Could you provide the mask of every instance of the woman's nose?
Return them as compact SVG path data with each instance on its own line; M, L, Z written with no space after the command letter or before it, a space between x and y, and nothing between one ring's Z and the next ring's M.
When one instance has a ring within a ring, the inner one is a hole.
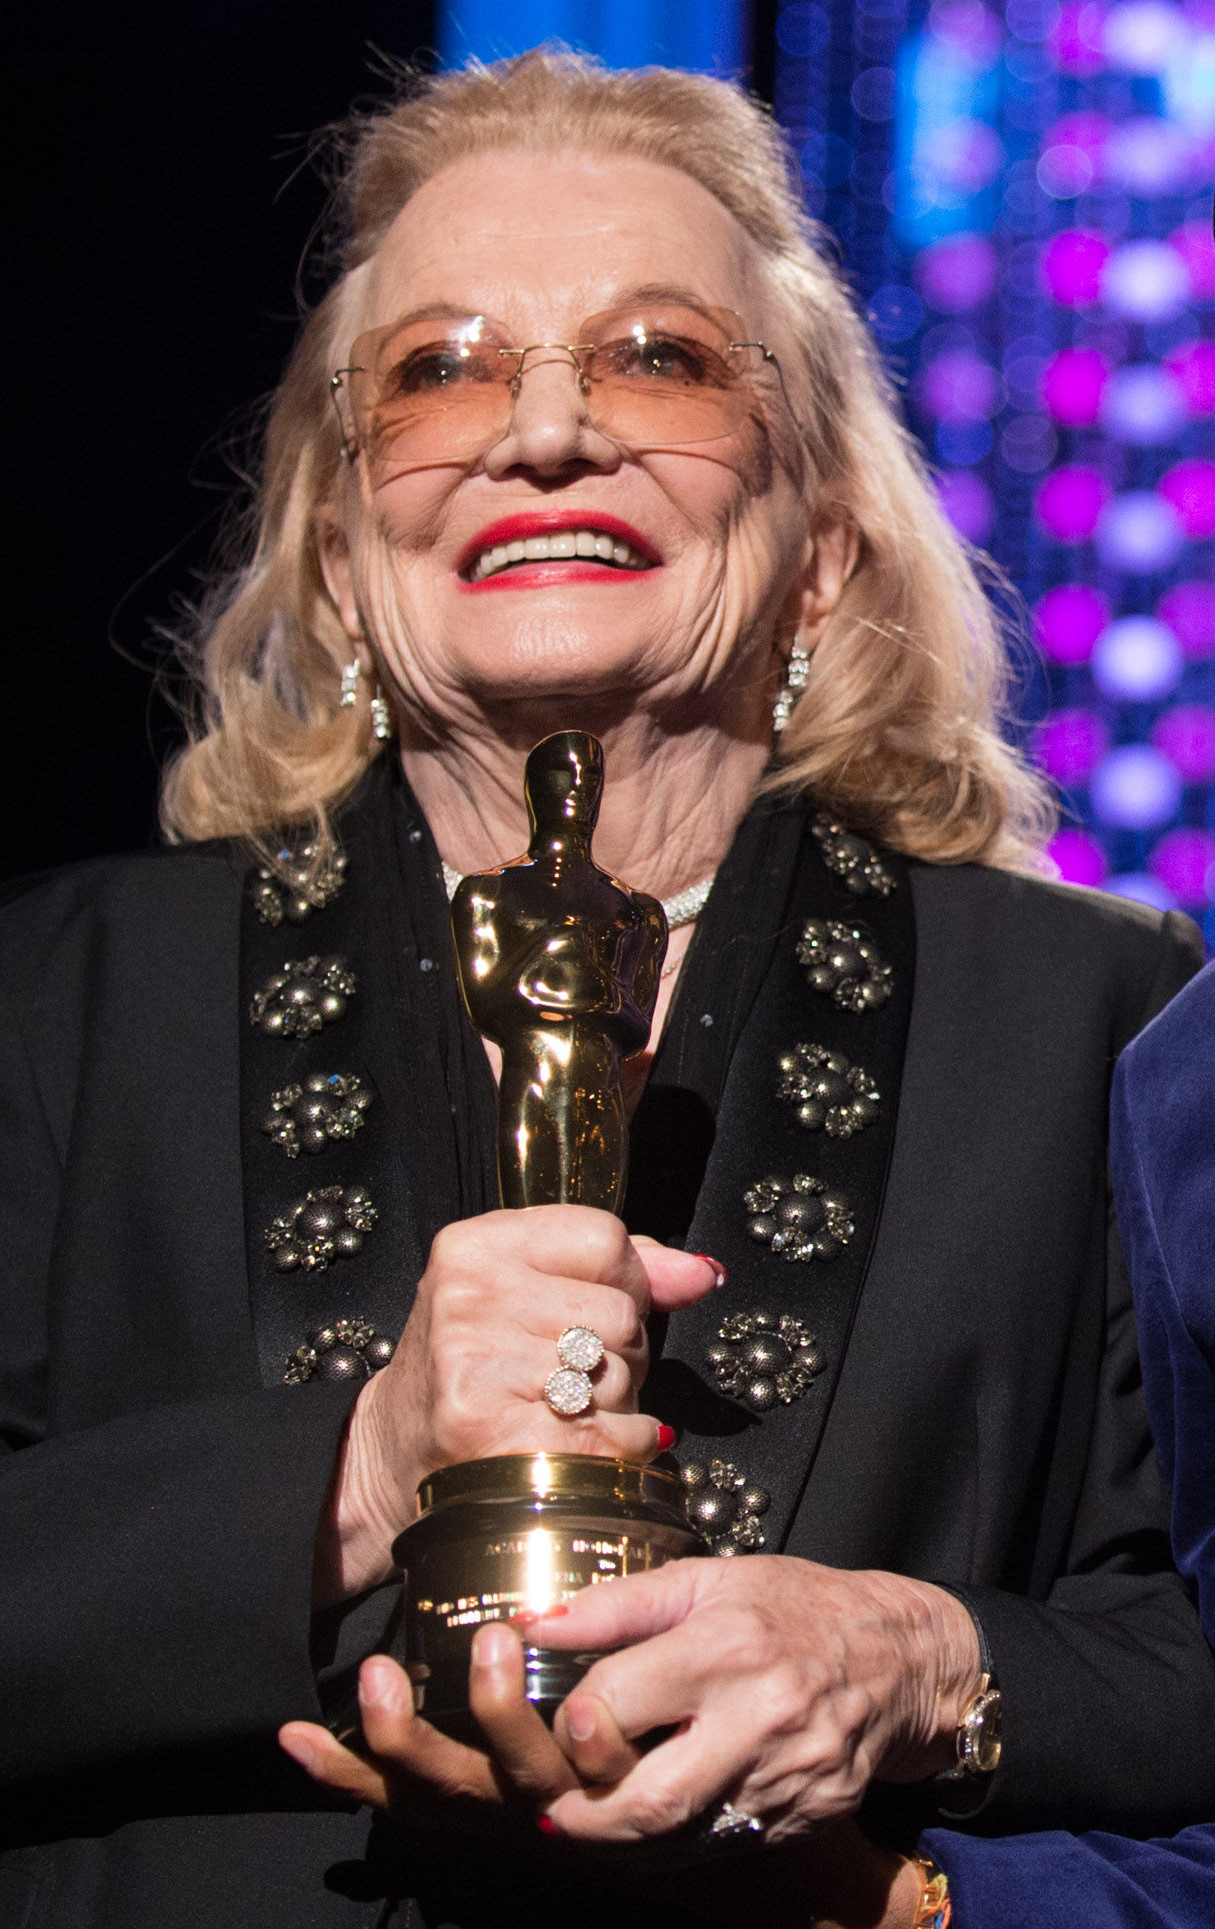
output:
M523 467L549 477L572 465L585 465L604 470L617 466L622 454L619 446L592 426L586 382L574 354L562 346L544 346L529 350L515 382L510 426L501 440L485 456L485 470L492 478Z

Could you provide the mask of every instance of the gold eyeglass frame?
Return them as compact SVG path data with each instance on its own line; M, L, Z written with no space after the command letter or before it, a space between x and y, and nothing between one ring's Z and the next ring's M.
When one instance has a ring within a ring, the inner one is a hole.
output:
M518 357L518 366L508 385L513 401L517 400L528 355L542 351L554 351L568 356L578 375L580 392L586 394L590 392L591 380L579 357L596 353L602 344L594 343L566 343L547 341L516 347L498 347L496 352L502 357ZM331 375L329 389L341 435L340 453L343 460L352 464L360 451L360 444L347 433L338 399L345 385L343 377L370 372L364 362L341 367ZM774 367L785 404L795 425L801 427L789 397L781 364L775 353L761 340L726 340L728 350L754 349L758 351L763 363ZM716 311L735 321L740 319L731 310ZM678 449L682 444L673 442L656 446ZM715 320L715 311L706 311ZM390 330L397 324L388 324Z

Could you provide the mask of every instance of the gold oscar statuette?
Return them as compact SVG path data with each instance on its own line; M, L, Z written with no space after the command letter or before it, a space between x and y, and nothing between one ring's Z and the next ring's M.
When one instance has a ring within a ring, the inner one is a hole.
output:
M544 739L528 757L524 786L532 839L525 855L493 871L463 878L452 903L452 926L464 997L474 1026L502 1050L497 1136L500 1197L506 1208L570 1202L619 1211L627 1172L627 1117L621 1090L621 1063L647 1045L666 945L666 922L660 903L619 883L595 865L590 850L604 782L603 746L589 733L567 730ZM395 1552L405 1572L405 1650L419 1713L452 1735L476 1734L467 1703L469 1651L477 1626L548 1607L591 1585L707 1550L687 1519L680 1480L665 1470L590 1455L534 1452L499 1456L436 1470L418 1489L419 1517L398 1539ZM596 1656L524 1647L528 1696L548 1719Z

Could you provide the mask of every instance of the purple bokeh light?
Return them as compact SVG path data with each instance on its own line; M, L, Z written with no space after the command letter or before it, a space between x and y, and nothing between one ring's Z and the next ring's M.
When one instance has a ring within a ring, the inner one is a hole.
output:
M1174 585L1161 597L1156 606L1156 614L1178 637L1187 658L1198 662L1215 655L1215 583L1197 580L1188 580Z
M973 351L960 349L940 355L921 371L915 382L916 397L928 411L942 420L953 422L987 421L1003 404L1003 384L992 365Z
M944 124L922 143L921 164L937 184L968 198L976 194L996 177L1005 161L1004 147L993 129L984 121L963 117Z
M1180 50L1185 36L1185 22L1179 8L1162 0L1127 0L1126 4L1116 5L1107 13L1102 37L1107 60L1115 70L1142 77L1154 76L1162 72L1172 56Z
M1107 879L1104 888L1110 894L1143 904L1162 912L1178 908L1173 895L1161 881L1147 872L1134 872L1116 875Z
M1185 266L1193 299L1204 302L1215 300L1215 242L1210 221L1190 221L1170 235L1169 243Z
M1103 279L1113 252L1110 244L1101 233L1093 230L1071 229L1055 235L1042 252L1041 275L1053 300L1061 306L1076 308L1093 306L1101 299Z
M1111 131L1112 124L1106 115L1088 110L1081 110L1066 114L1054 123L1043 137L1043 152L1055 147L1075 148L1087 155L1092 163L1094 175L1099 177L1103 152Z
M982 0L935 0L929 12L929 28L935 37L947 43L951 51L980 72L991 66L1000 54L1003 38L1000 20L982 4Z
M951 470L938 475L936 485L943 509L953 527L964 540L975 545L982 545L987 541L994 525L995 507L992 492L981 478L966 470Z
M1215 837L1203 829L1181 828L1166 834L1154 847L1149 858L1149 870L1173 895L1180 905L1203 907L1211 900L1208 882L1215 864Z
M1215 413L1215 341L1199 340L1181 344L1166 355L1165 366L1178 381L1192 416L1203 416Z
M1150 745L1128 744L1111 751L1093 770L1090 780L1090 795L1097 820L1111 827L1136 830L1162 828L1176 815L1181 803L1182 785L1178 771L1161 751Z
M1048 469L1058 454L1058 437L1046 415L1014 414L1000 433L1000 456L1007 468L1019 474L1038 474Z
M1036 729L1033 735L1033 752L1038 763L1062 788L1069 789L1087 782L1093 770L1109 750L1108 729L1094 712L1080 708L1069 708L1052 712Z
M1203 704L1182 704L1169 709L1157 721L1151 730L1151 743L1173 762L1186 785L1204 785L1215 779L1215 709Z
M1215 415L1215 340L1208 340L1215 284L1208 183L1215 178L1214 0L932 0L929 15L907 20L941 85L913 105L918 153L931 152L933 178L896 238L905 251L865 272L912 282L883 336L908 345L906 362L944 513L963 537L992 549L1032 602L1050 706L1034 733L1033 752L1047 775L1075 796L1080 817L1049 848L1061 876L1161 905L1190 904L1215 948L1215 914L1201 888L1215 868L1215 668L1215 587L1207 549L1187 556L1185 543L1215 541L1215 453L1204 431ZM908 112L902 65L872 68L875 125ZM899 146L863 175L900 223L892 182L912 173ZM895 0L860 0L857 19L886 21ZM894 61L872 34L857 45L864 62ZM869 78L852 95L861 122L870 121ZM1024 530L1027 498L1037 525Z
M895 343L907 340L917 332L924 319L924 307L919 297L911 288L895 283L888 283L878 289L871 300L868 312L868 319L875 334L883 341Z
M1087 583L1063 584L1047 592L1039 601L1034 612L1036 637L1044 653L1060 664L1073 665L1088 662L1097 639L1111 621L1111 606L1102 594Z
M1110 485L1101 471L1086 465L1065 465L1049 475L1038 490L1035 502L1035 511L1045 531L1059 542L1073 544L1089 540L1097 529L1098 523L1111 498Z
M1080 829L1061 829L1046 847L1047 854L1056 867L1060 877L1064 882L1094 888L1101 887L1109 870L1103 847L1091 833Z
M1065 74L1086 79L1105 70L1104 29L1108 8L1097 0L1064 0L1047 38L1047 48L1058 68Z
M976 233L960 233L931 244L922 250L916 260L915 271L920 292L931 306L944 313L962 313L980 306L992 296L998 284L999 264L997 253L990 239Z
M1095 538L1099 558L1107 567L1131 574L1156 574L1171 567L1181 552L1185 538L1182 524L1174 505L1162 495L1148 490L1137 490L1117 495L1102 511L1096 527Z
M1167 369L1152 363L1140 363L1118 369L1112 376L1101 401L1100 417L1103 428L1113 437L1132 446L1149 447L1173 440L1183 429L1190 416L1185 392L1178 378Z
M1192 170L1193 146L1181 128L1156 116L1136 116L1115 128L1111 133L1104 155L1104 173L1109 182L1136 198L1149 199L1182 191Z
M1174 633L1160 620L1147 616L1128 616L1111 623L1098 640L1092 656L1092 674L1100 693L1117 702L1157 702L1172 694L1182 675L1184 660L1180 644Z
M1180 462L1166 472L1159 485L1159 495L1173 508L1185 537L1195 541L1215 536L1215 462L1196 458Z
M1147 239L1126 242L1111 252L1100 274L1100 297L1112 312L1133 321L1148 323L1170 318L1184 307L1191 294L1191 279L1186 263L1177 249L1167 242Z
M1065 348L1052 358L1043 375L1042 396L1046 408L1054 420L1067 427L1091 426L1097 421L1103 394L1110 377L1110 366L1106 357L1097 350L1089 348Z
M1043 192L1055 199L1073 199L1084 193L1093 183L1095 172L1094 162L1089 153L1077 146L1066 144L1056 144L1045 149L1038 163L1036 174L1037 181Z

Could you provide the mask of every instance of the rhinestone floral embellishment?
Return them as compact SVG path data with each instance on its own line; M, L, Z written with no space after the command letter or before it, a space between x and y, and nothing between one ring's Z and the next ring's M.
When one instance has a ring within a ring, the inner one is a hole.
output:
M800 1043L779 1058L780 1079L777 1096L796 1104L798 1121L809 1130L825 1129L829 1136L845 1140L879 1117L879 1089L862 1067L852 1065L844 1055L815 1044Z
M796 948L797 959L806 969L807 980L813 989L831 998L838 1007L860 1014L878 1009L890 999L894 973L862 926L817 919L807 920Z
M857 896L875 895L885 898L896 888L897 879L869 843L826 814L819 814L813 821L811 828L827 867L839 877L848 891Z
M856 1231L846 1199L839 1192L828 1189L823 1181L805 1174L796 1174L791 1178L767 1177L748 1190L744 1198L750 1236L790 1261L833 1260L850 1241Z
M271 1095L271 1111L263 1121L262 1130L277 1143L290 1158L321 1152L333 1141L350 1139L362 1127L373 1096L370 1086L354 1073L312 1073L301 1083L294 1083Z
M309 1271L326 1269L336 1258L353 1256L362 1248L364 1236L373 1229L379 1216L366 1189L357 1185L344 1188L337 1185L310 1190L304 1198L274 1219L264 1236L274 1255L277 1269L284 1272L302 1268Z
M341 1381L366 1379L387 1364L395 1350L395 1342L378 1334L367 1320L342 1318L315 1330L288 1356L284 1381L292 1386L312 1380Z
M715 1555L732 1556L757 1550L765 1544L759 1520L771 1503L767 1491L749 1480L734 1463L716 1458L707 1463L695 1460L687 1461L680 1469L689 1519L712 1544Z
M312 957L287 963L256 992L250 1004L250 1021L266 1035L274 1037L309 1036L342 1017L356 988L356 977L341 957Z
M298 925L331 902L341 890L347 865L346 855L335 851L316 865L318 845L310 842L297 851L284 847L278 852L275 864L256 866L250 876L249 893L258 918L265 924L276 926L285 921Z
M803 1396L826 1364L817 1341L804 1322L788 1314L762 1308L727 1316L719 1327L718 1340L707 1349L707 1362L719 1387L757 1414L768 1411L778 1403L789 1405Z

